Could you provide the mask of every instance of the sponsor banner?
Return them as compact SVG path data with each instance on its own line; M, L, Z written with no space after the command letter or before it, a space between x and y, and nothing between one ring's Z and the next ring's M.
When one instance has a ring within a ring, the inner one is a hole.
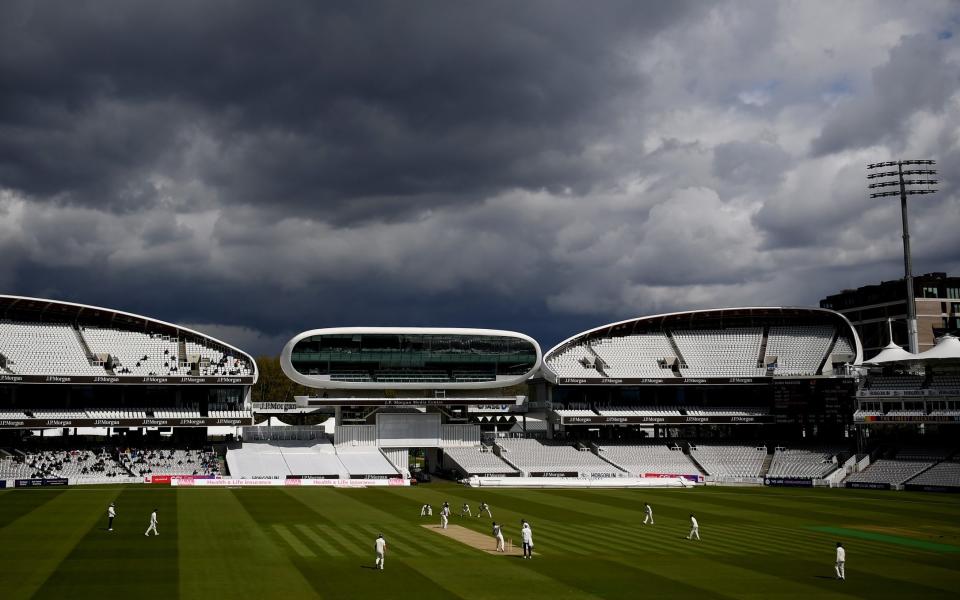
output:
M472 406L500 406L504 404L522 405L525 399L524 395L499 398L459 398L455 397L435 398L319 398L309 397L298 401L298 405L302 407L341 406Z
M960 389L937 388L939 389L913 389L891 390L874 390L864 389L858 390L856 394L858 397L869 398L900 397L960 397Z
M699 483L703 483L703 476L701 475L682 474L652 473L644 473L643 478L650 478L673 479L681 478L690 481Z
M904 489L912 491L938 492L945 493L960 493L960 487L952 486L923 485L917 484L905 484Z
M214 487L329 487L348 488L358 488L376 486L408 486L410 482L402 478L380 479L253 479L224 478L222 479L194 479L186 480L172 479L170 483L174 486Z
M64 486L68 485L68 479L64 478L39 478L35 479L16 479L13 485L18 488L23 487L39 487L60 486Z
M295 479L338 479L338 474L313 474L309 475L286 475L286 480Z
M561 416L561 424L566 425L628 424L747 424L774 423L774 415L734 416L686 416L677 415L673 416Z
M223 418L201 417L199 418L153 418L131 419L100 419L84 418L50 419L27 418L19 419L0 419L0 429L19 428L64 428L87 427L177 427L216 426L253 426L253 418Z
M868 489L887 490L891 489L891 485L889 483L871 482L849 482L844 483L847 488L862 489Z
M570 472L546 471L544 472L530 472L528 477L565 477L576 478L580 476L579 472L574 471Z
M558 385L594 385L603 386L616 385L620 386L627 385L752 385L770 384L774 381L774 377L741 377L719 378L683 378L675 377L653 378L566 377L558 377L557 381Z
M145 376L111 375L86 376L72 375L36 375L0 374L0 383L50 384L93 385L250 385L254 383L252 376Z
M960 422L960 415L925 415L909 416L887 415L869 415L854 418L856 423L901 423L906 422L921 423L949 423Z
M764 484L768 486L797 487L813 487L813 480L808 478L764 478Z
M215 475L174 475L154 474L144 476L144 483L166 485L164 484L175 485L173 481L184 482L191 482L200 479L214 479Z

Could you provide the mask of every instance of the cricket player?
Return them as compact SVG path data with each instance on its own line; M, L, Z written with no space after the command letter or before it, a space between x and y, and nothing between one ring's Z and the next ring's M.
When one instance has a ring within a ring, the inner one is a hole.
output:
M522 524L521 533L523 549L523 559L532 559L532 555L534 544L532 534L532 530L527 522L523 519Z
M463 517L468 516L472 516L471 510L468 503L466 501L462 504L460 516Z
M649 524L654 525L653 513L652 508L648 503L645 503L645 509L644 507L645 516L644 520L642 524L645 525Z
M159 509L155 508L150 517L150 524L146 532L145 531L145 536L149 536L150 532L153 531L154 535L157 536L159 535L157 529L157 515Z
M384 569L385 553L387 544L381 532L375 540L375 548L376 556L375 567L382 571Z
M845 582L845 550L842 543L836 542L836 556L835 571L838 579Z
M482 500L478 507L478 511L476 516L477 518L481 517L481 513L485 511L487 513L488 517L492 519L492 515L488 505L484 502Z
M441 528L445 530L448 526L448 521L450 514L450 510L449 505L445 504L442 509L440 514L441 518Z
M693 514L690 514L691 530L686 539L691 539L695 536L698 541L702 540L701 539L699 533L699 527L698 522L696 518Z
M502 532L502 527L494 521L492 527L492 531L494 536L496 540L496 552L504 552L504 540Z
M423 506L422 504L420 516L422 517L427 516L428 508L428 504L424 504Z
M108 518L108 531L113 531L112 525L116 515L115 504L111 503L108 508L107 514Z

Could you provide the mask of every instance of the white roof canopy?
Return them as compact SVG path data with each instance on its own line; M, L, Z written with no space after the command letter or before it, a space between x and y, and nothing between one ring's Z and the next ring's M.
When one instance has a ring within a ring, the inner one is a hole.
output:
M960 339L951 335L944 335L934 347L916 355L916 360L951 360L960 361Z
M863 362L866 364L880 364L894 362L899 362L915 360L917 356L905 350L891 341L883 350L871 359Z

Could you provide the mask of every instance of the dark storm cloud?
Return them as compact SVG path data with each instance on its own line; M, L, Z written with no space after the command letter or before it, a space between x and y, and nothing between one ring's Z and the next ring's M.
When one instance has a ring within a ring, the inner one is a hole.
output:
M938 34L956 15L955 5L934 1L906 9L890 3L782 3L492 2L117 2L5 2L0 10L0 290L113 307L195 326L256 352L275 353L286 338L305 328L345 325L451 325L517 329L533 335L546 346L593 325L638 315L712 306L813 303L826 292L898 276L899 213L895 205L867 200L863 165L902 151L939 159L942 184L939 195L911 205L917 271L958 271L960 109L954 41ZM908 90L880 93L900 81Z
M9 3L0 17L1 153L4 183L38 198L133 209L156 200L156 192L143 182L151 175L193 178L217 190L219 197L232 203L280 204L342 220L373 215L381 218L418 207L468 200L508 187L584 190L605 174L604 167L581 160L586 146L614 124L608 119L611 103L647 83L617 51L685 14L682 4L649 8L627 3L608 3L602 12L577 2L465 4L447 3L269 3L227 2L51 4ZM199 140L206 140L209 151L198 155L189 150Z

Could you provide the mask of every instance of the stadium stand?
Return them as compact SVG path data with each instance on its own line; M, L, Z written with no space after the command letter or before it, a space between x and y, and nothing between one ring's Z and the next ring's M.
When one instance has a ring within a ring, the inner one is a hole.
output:
M944 462L934 466L928 470L921 473L906 482L907 484L929 486L956 488L960 488L960 463L954 462Z
M775 375L801 376L817 374L833 339L836 329L832 326L772 326L769 328L766 355L778 357Z
M72 326L64 324L15 322L2 319L0 323L0 353L5 358L4 365L10 373L29 375L103 375L107 372L102 365L91 364L76 332Z
M238 359L232 355L226 354L217 349L203 345L189 339L185 343L187 358L190 362L197 362L200 376L246 376L252 374L251 366L244 361Z
M798 448L782 448L778 447L775 450L767 476L777 478L808 478L813 479L825 477L837 468L835 457L843 450L836 448L823 448L819 449L811 448L804 449Z
M96 355L109 355L115 373L135 375L160 375L187 374L184 367L179 366L178 351L176 339L160 335L106 328L86 327L81 330L82 335L91 351Z
M595 361L595 357L588 349L586 344L569 347L566 351L555 356L550 362L550 366L560 377L576 377L596 374Z
M220 475L220 467L216 454L211 451L172 449L131 449L124 450L120 454L120 463L126 467L131 473L142 475L154 474L175 475Z
M690 444L690 455L708 475L716 477L759 477L768 450L764 447L731 445L718 445Z
M493 474L516 475L518 471L505 462L488 448L477 447L449 448L444 451L444 458L451 463L448 467L457 469L465 476L483 474Z
M844 480L849 483L880 483L894 485L900 485L924 471L932 466L934 462L926 462L880 459L870 465L863 471L851 475Z
M685 365L680 368L684 376L695 377L723 377L728 376L757 377L766 375L766 369L758 366L758 359L763 337L763 329L758 327L695 330L677 330L673 332L673 338L685 361Z
M368 476L395 477L400 474L379 450L346 448L340 447L337 451L337 456L347 472L352 476Z
M649 474L700 475L699 469L682 450L679 446L669 447L664 444L656 444L652 443L639 445L629 444L605 445L598 447L598 455L635 477L642 477Z
M937 389L960 389L960 375L950 375L936 374L931 377L930 388Z
M666 334L644 334L600 339L591 346L606 365L604 369L607 375L611 377L661 377L673 375L670 371L660 366L665 359L677 359Z
M918 376L906 375L898 376L872 376L867 379L865 387L869 389L877 390L920 389L922 386L922 378Z
M547 445L533 439L511 438L499 438L495 443L500 449L500 456L509 463L526 473L535 472L568 472L621 475L622 471L591 452L579 450L570 445Z
M77 483L126 482L133 477L120 463L115 460L111 452L104 447L92 450L83 449L45 450L26 451L0 460L0 479L20 479L67 478Z

